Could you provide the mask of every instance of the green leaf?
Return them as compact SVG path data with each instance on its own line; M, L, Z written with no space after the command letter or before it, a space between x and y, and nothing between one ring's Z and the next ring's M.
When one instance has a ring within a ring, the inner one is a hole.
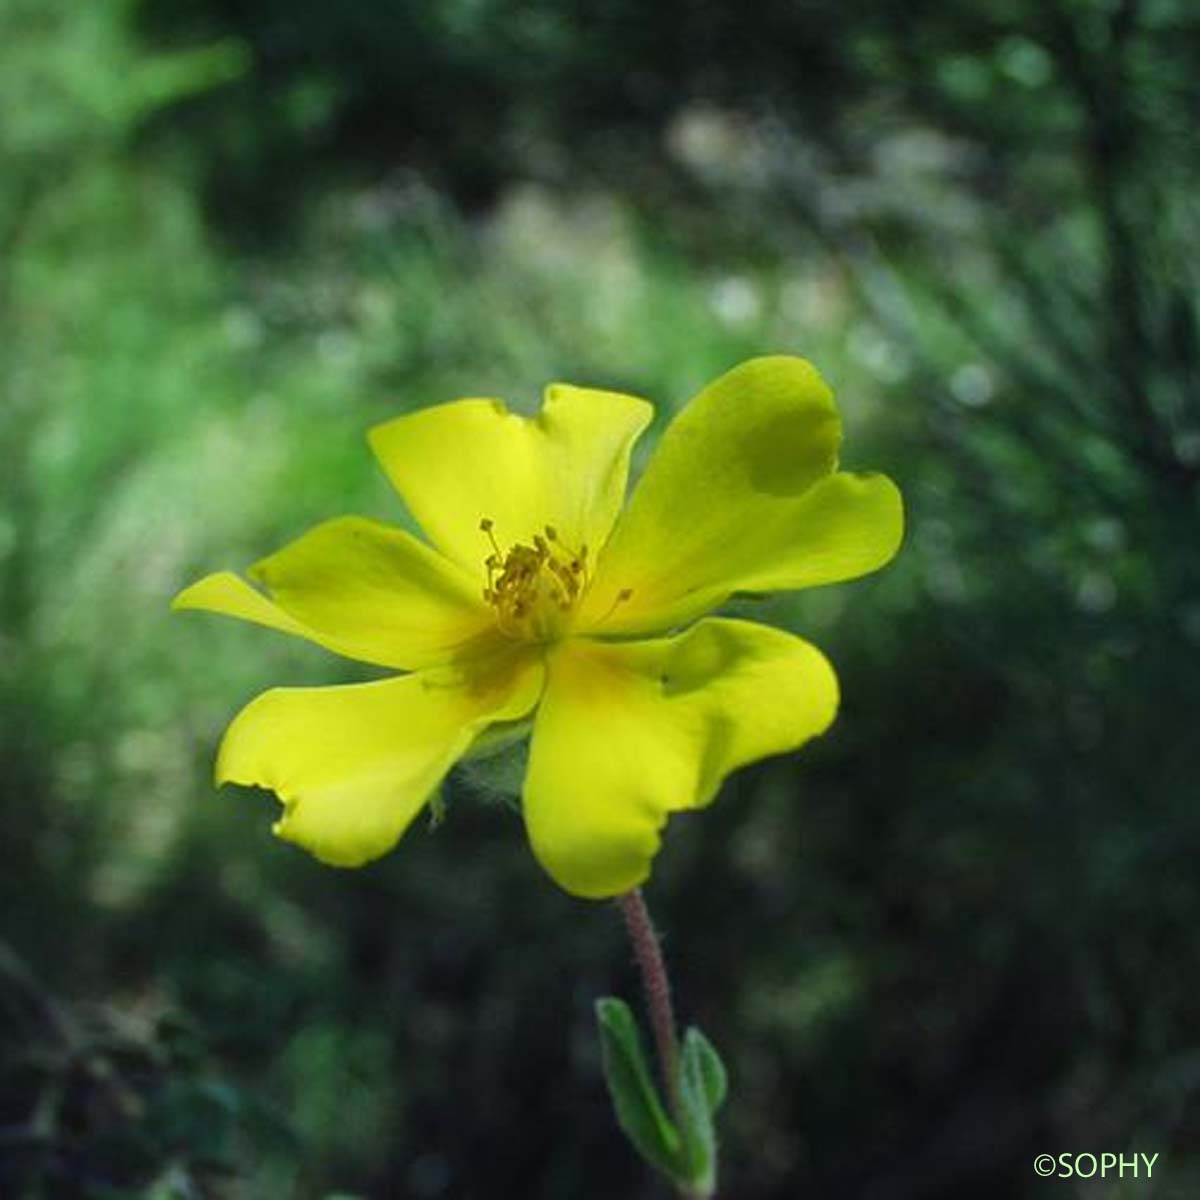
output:
M683 1057L685 1068L690 1058L695 1060L696 1070L703 1083L703 1088L711 1115L715 1115L723 1103L728 1091L727 1071L713 1044L699 1028L693 1026L688 1028L684 1040Z
M595 1003L600 1036L605 1077L620 1126L645 1160L673 1179L687 1179L689 1175L680 1135L668 1115L653 1081L653 1075L646 1060L638 1028L628 1006L619 999L606 996Z
M681 1135L688 1182L699 1195L710 1196L715 1192L717 1175L717 1140L713 1118L723 1101L727 1091L727 1073L717 1052L705 1035L695 1027L689 1027L684 1038L680 1068Z

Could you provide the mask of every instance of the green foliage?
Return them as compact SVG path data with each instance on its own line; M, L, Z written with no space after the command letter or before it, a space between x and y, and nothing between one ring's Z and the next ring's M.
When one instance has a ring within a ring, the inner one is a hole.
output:
M2 1136L21 1139L50 1081L67 1082L74 1177L0 1152L0 1192L94 1197L118 1156L127 1194L172 1195L182 1171L236 1197L657 1195L619 1144L598 1090L590 1000L627 982L616 922L549 889L509 807L475 804L516 776L504 754L452 776L437 833L414 828L395 857L359 873L329 872L269 838L270 797L211 792L211 753L231 712L265 686L362 679L364 671L264 631L166 613L172 591L205 570L248 563L317 520L344 510L403 520L361 443L364 427L405 407L483 392L527 406L552 377L640 392L670 408L728 365L759 351L799 351L818 361L843 401L853 459L898 477L909 505L909 541L895 570L864 583L754 607L819 642L838 666L845 701L837 727L805 756L744 772L704 818L675 821L653 885L684 999L719 1036L739 1086L723 1115L722 1176L732 1195L1033 1195L1032 1154L1095 1140L1162 1149L1181 1195L1200 1177L1192 1142L1197 914L1194 698L1200 685L1200 455L1195 15L1187 3L1000 2L936 5L609 6L583 20L569 5L38 4L0 0L0 932L75 1014L99 1004L138 1049L114 1060L110 1043L63 1076L5 1049ZM690 1095L718 1103L717 1078L701 1042L685 1038ZM128 1083L140 1116L113 1102L98 1063ZM184 1055L161 1028L180 1018L201 1048ZM436 184L477 206L467 218ZM262 250L263 215L280 238Z
M7 1016L0 1034L0 1116L4 1131L0 1176L7 1196L36 1197L166 1198L219 1193L233 1171L236 1134L256 1124L255 1099L222 1077L200 1032L175 1018L147 1024L111 1012L76 1009L46 991L5 946L0 943L0 1007Z

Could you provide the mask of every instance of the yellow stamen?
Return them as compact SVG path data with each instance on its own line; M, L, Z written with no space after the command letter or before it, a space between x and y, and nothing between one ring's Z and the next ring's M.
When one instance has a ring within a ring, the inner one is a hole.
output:
M502 558L501 553L493 532L494 522L489 518L481 519L479 528L488 538L494 552L494 556L498 565Z
M498 626L506 635L522 640L549 641L565 633L566 619L588 584L586 544L574 551L563 544L555 527L548 525L530 538L532 545L517 543L502 553L494 535L494 523L489 517L480 520L480 530L487 535L494 552L484 559L486 578L484 600L496 610Z
M623 588L618 593L609 609L597 620L596 624L601 625L610 618L619 606L621 604L628 601L633 596L633 590L630 588Z

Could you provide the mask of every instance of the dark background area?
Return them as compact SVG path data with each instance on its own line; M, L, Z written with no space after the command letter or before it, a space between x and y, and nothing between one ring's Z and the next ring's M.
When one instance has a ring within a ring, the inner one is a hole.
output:
M645 394L665 418L709 378L756 352L810 356L837 390L847 423L846 466L886 470L905 491L910 529L900 559L882 575L750 609L821 644L838 667L845 700L832 733L802 754L742 771L708 813L675 819L647 895L666 937L683 1019L703 1024L730 1064L721 1200L1192 1196L1200 1185L1198 1126L1200 520L1200 11L1184 0L949 0L905 3L462 0L324 5L262 0L0 0L0 1194L27 1200L205 1197L649 1197L665 1194L620 1139L603 1089L590 1009L596 995L637 991L616 911L560 894L533 863L503 781L466 767L450 778L445 824L414 827L393 856L359 872L332 871L269 836L270 797L211 789L211 755L231 713L267 685L362 679L361 669L264 631L166 611L172 593L205 571L249 563L319 519L348 511L400 519L361 434L383 416L470 393L530 403L552 378ZM1158 1152L1153 1179L1039 1180L1035 1155Z

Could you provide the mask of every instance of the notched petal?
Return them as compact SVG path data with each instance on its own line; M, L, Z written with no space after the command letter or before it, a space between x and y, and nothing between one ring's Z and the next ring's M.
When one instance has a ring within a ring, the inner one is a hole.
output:
M527 540L551 524L569 545L588 545L594 552L605 540L623 500L631 447L652 416L650 405L636 397L555 383L547 388L541 412L532 419L510 412L502 402L490 399L466 399L421 410L373 428L369 435L371 447L412 514L435 545L460 565L478 572L489 550L480 534L480 520L487 519L506 546Z
M577 628L603 636L648 633L678 627L715 608L739 591L787 590L843 580L876 569L894 553L902 520L895 486L882 477L836 474L841 428L831 392L811 363L777 356L745 362L704 389L670 424L599 560Z
M524 798L525 821L535 855L562 888L583 898L618 895L646 879L669 813L709 804L727 773L755 759L791 750L828 729L839 703L836 676L816 647L783 632L744 621L706 620L674 638L624 643L574 642L560 647L550 656L546 693L535 720Z
M390 851L455 762L494 721L506 725L525 717L537 703L545 671L535 655L510 649L487 660L369 683L342 687L274 689L256 698L233 720L221 744L216 767L217 781L267 788L278 796L285 809L274 828L278 836L302 846L323 862L339 866L359 866Z

